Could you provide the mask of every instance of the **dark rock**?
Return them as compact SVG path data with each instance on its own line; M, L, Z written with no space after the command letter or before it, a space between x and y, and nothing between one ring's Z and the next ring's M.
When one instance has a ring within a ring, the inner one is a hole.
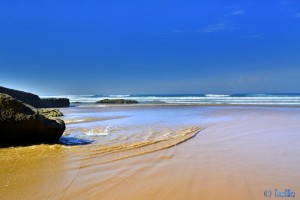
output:
M33 94L21 91L11 89L3 87L0 86L0 93L4 93L9 95L14 98L19 100L34 107L38 107L40 106L40 102L41 100L38 95Z
M52 108L69 107L70 104L69 99L63 98L52 98L42 99L37 95L21 91L17 90L15 90L3 87L0 86L0 93L8 94L9 95L14 98L19 100L36 108Z
M98 101L95 103L104 104L136 104L139 102L135 100L116 99L104 99L99 101Z
M64 116L63 113L62 113L57 109L40 109L38 110L39 114L41 114L47 117L53 117L51 118L55 117L59 117Z
M35 108L22 102L17 100L6 94L0 94L0 143L3 144L8 143L12 144L25 143L40 143L55 142L59 140L63 133L65 129L65 125L63 121L59 119L46 116L42 114Z
M45 99L41 99L40 108L55 108L68 107L70 106L70 102L69 99L65 98L47 98Z

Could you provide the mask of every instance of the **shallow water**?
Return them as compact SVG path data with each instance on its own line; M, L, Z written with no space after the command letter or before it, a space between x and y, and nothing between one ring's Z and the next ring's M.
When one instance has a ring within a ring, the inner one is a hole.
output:
M66 113L71 112L63 118L66 121L67 127L65 134L66 137L75 137L93 141L94 144L109 145L126 145L139 142L156 141L170 138L173 133L192 127L203 127L218 121L226 120L226 117L212 118L204 118L204 113L211 112L212 108L208 110L198 107L193 106L179 107L154 106L152 107L104 107L86 108L82 107L78 108L71 108L62 111Z
M0 149L0 194L3 199L264 199L264 191L270 189L273 193L275 189L283 190L289 188L299 194L300 190L299 168L300 164L300 131L300 108L212 107L190 106L160 106L134 107L118 107L86 108L69 108L61 110L65 115L64 120L68 122L64 142L70 141L77 144L72 138L91 141L91 144L70 146L61 144L51 145L37 145L25 147L5 148Z

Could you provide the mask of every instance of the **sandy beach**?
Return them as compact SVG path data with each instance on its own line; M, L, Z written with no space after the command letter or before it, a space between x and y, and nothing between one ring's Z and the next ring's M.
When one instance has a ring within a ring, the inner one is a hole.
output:
M0 1L0 200L279 200L300 200L300 0L253 1L188 1L184 0L166 1L59 1L47 0L37 1Z
M289 189L295 192L297 196L300 191L300 159L299 155L300 149L300 112L300 108L228 107L182 106L122 107L88 108L68 108L60 110L65 114L67 124L66 137L75 136L85 140L92 140L92 144L68 146L60 144L50 145L39 145L0 149L0 194L2 199L126 199L206 199L210 200L219 199L265 199L264 192L269 189L274 195L269 199L276 199L274 193L275 189L282 191Z

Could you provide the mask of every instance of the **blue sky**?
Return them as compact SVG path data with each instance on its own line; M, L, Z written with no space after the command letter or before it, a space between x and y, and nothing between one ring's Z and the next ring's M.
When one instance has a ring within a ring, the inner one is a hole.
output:
M136 94L159 93L227 93L300 92L300 2L291 0L254 1L224 1L166 0L94 1L90 0L80 1L68 0L64 1L48 0L41 1L11 0L0 2L0 85L38 93L42 95L55 94Z

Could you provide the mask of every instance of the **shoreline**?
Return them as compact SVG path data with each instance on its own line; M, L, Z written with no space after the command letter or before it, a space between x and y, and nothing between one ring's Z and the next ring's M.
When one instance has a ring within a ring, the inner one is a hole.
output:
M123 105L100 108L96 107L74 107L61 109L66 118L70 117L87 118L97 117L101 118L105 116L110 119L97 121L84 121L72 124L67 124L67 129L77 131L85 128L84 133L89 131L96 134L90 135L81 134L80 136L96 140L97 142L80 146L50 145L37 145L26 147L8 148L0 149L1 160L0 173L0 195L5 199L75 199L121 199L128 200L143 199L147 200L158 199L188 199L192 200L205 199L209 200L220 199L229 200L233 198L248 200L264 198L264 190L276 188L280 190L284 187L288 187L296 193L300 192L299 168L300 162L300 138L298 132L299 128L300 110L296 108L286 109L251 107L226 107L218 106L214 107L208 106L160 106L155 109L147 106L137 107ZM107 135L98 135L107 129ZM126 114L131 117L117 118ZM180 137L176 137L176 129ZM164 138L172 138L165 142ZM107 149L112 145L113 149Z
M78 104L73 103L72 102L70 107L87 108L92 108L99 107L97 108L104 107L102 108L109 107L153 107L172 106L190 106L209 107L268 107L273 108L271 107L277 108L275 107L284 108L300 108L300 105L290 105L284 104L280 105L264 104L199 104L195 103L185 104L181 103L177 104L167 104L169 103L163 104L141 104L143 103L136 104L132 105L134 104L106 104L86 103L82 103Z

